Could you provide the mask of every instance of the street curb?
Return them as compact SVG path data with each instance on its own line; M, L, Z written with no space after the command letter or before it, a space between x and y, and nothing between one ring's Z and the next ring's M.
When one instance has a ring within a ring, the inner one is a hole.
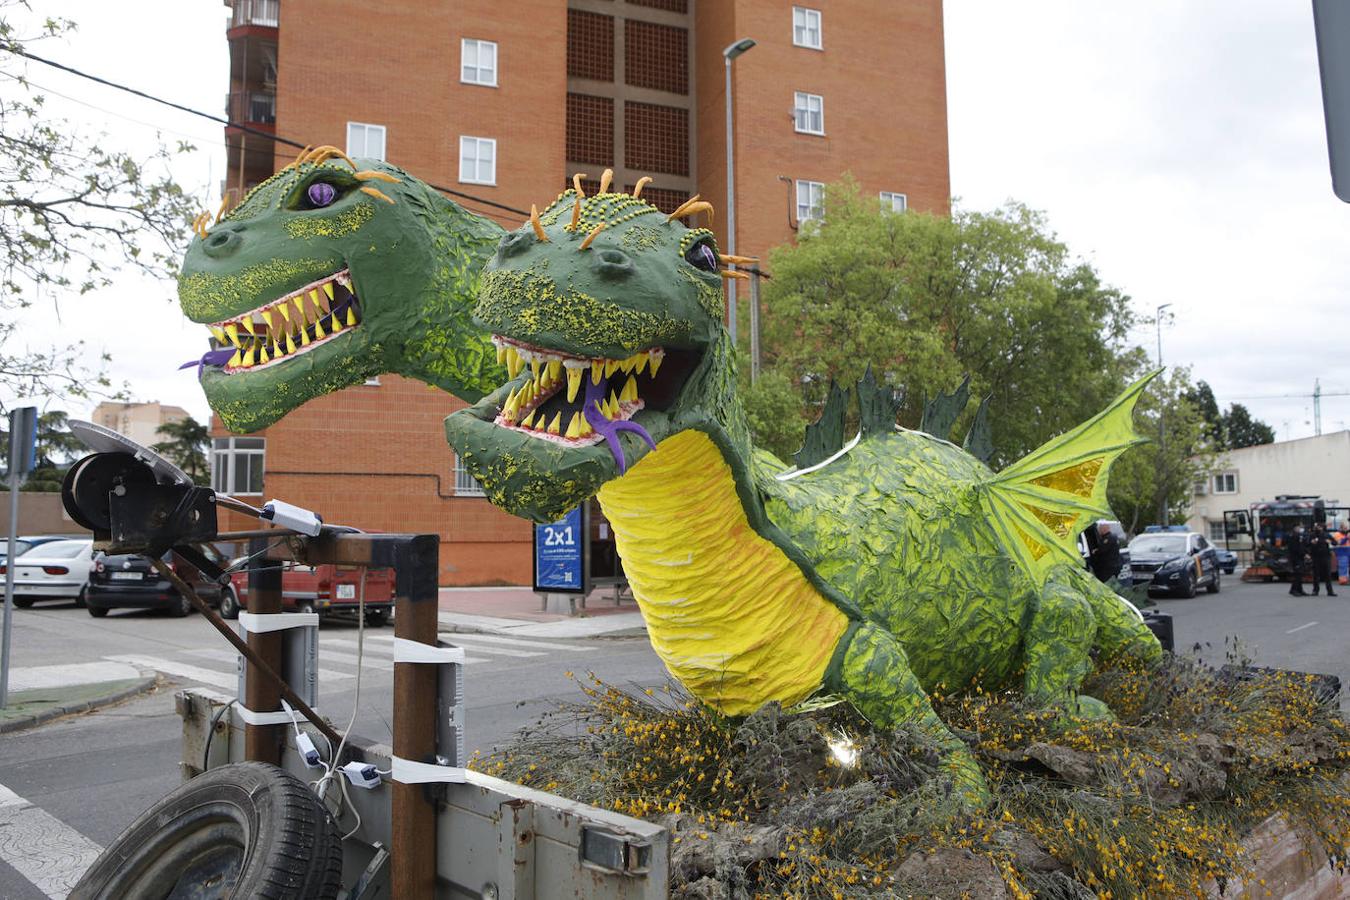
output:
M153 689L159 683L156 676L144 677L130 687L105 696L95 698L66 706L55 707L36 714L0 723L0 734L15 732L38 726L58 718L90 711L118 703Z

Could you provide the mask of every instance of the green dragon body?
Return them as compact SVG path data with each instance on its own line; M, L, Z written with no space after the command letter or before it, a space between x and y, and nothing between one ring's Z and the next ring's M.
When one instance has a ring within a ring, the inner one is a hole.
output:
M972 799L984 791L975 761L929 705L929 692L1020 683L1030 701L1084 715L1110 715L1102 704L1077 692L1096 656L1158 661L1162 649L1131 606L1085 573L1072 541L1088 521L1108 514L1104 496L1110 463L1137 440L1131 425L1132 407L1148 379L1134 385L1100 415L999 473L943 437L964 403L964 394L931 403L921 431L898 429L891 398L867 377L856 388L861 433L843 443L845 392L836 392L793 467L753 448L735 386L732 346L722 323L722 271L712 232L683 226L677 217L707 209L694 202L669 217L638 197L606 191L585 198L578 185L496 243L475 286L464 250L450 269L458 276L423 285L417 279L443 268L436 246L483 247L490 229L463 223L468 214L444 200L429 235L403 233L410 221L390 215L408 196L432 196L399 172L386 204L342 240L303 238L305 254L351 268L367 326L392 316L372 338L384 353L357 371L383 366L465 394L494 374L505 382L445 421L448 440L495 505L538 522L552 521L593 496L605 509L655 650L690 692L727 714L745 714L772 700L789 706L821 695L843 697L879 726L916 725L939 743L949 772ZM264 239L260 273L282 258L289 222L340 214L286 204L340 164L304 164L262 186L255 226ZM203 302L197 283L214 234L192 249L184 268L184 309L214 326L301 286L302 274L230 301ZM217 410L258 407L248 372L204 372L208 397ZM264 387L296 400L349 378L274 365ZM475 317L507 372L494 371L485 337L464 322L476 286ZM266 415L224 415L231 427L256 425L279 407L268 405ZM362 275L346 247L369 248L369 274ZM404 258L406 248L431 250L430 260ZM445 359L399 348L442 348ZM240 277L221 270L212 275L222 285ZM334 368L358 365L335 351ZM383 278L399 290L386 297Z

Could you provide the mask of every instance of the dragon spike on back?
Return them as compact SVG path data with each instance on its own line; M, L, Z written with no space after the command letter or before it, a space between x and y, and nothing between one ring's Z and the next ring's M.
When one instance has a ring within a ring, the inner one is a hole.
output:
M592 230L578 247L578 252L586 250L600 233L606 228L608 223L602 222Z
M566 230L575 232L579 225L582 212L582 199L579 192L575 197L571 221Z
M598 194L603 194L607 192L611 184L614 174L612 169L606 168L602 174L599 187Z
M531 205L530 223L533 230L538 241L548 243L549 239L540 220L537 205L533 204Z
M579 198L583 198L586 196L582 185L582 180L588 176L584 173L574 173L572 180L574 189Z
M632 196L635 198L639 198L644 187L654 180L649 176L642 176L637 182L633 190Z

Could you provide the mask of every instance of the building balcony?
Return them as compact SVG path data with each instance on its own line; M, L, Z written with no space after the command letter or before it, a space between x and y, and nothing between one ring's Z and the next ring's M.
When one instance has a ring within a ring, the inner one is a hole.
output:
M275 126L276 116L276 96L274 92L254 91L239 91L227 94L227 116L230 122L236 124Z
M249 26L275 28L279 26L279 0L231 0L232 14L229 29L232 30Z

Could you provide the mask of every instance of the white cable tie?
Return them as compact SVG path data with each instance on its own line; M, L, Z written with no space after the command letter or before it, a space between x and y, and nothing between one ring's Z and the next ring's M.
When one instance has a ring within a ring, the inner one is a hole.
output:
M391 776L394 781L406 784L441 783L465 783L465 767L438 765L407 760L397 756L391 756Z
M252 633L264 633L302 627L317 627L319 623L319 613L277 613L259 614L240 611L238 615L238 623L246 631Z
M394 662L441 664L455 663L463 665L466 661L463 647L435 646L421 642L395 637L393 658Z

